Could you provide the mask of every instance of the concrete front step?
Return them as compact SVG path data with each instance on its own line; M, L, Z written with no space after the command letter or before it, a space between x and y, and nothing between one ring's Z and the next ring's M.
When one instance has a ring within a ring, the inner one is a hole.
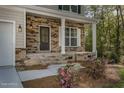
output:
M32 60L37 60L41 62L42 63L64 63L77 61L81 61L94 60L96 58L94 54L89 52L83 52L85 53L80 52L82 53L67 53L63 55L59 53L39 53L27 54L27 57Z
M43 53L45 54L42 53L40 54L31 54L27 55L28 58L33 59L39 59L42 61L40 62L47 63L67 63L66 57L58 53L49 53L51 54L47 53Z

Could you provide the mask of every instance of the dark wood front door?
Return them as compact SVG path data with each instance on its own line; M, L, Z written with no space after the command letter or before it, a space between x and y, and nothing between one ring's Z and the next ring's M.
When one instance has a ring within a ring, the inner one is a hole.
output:
M50 42L49 38L50 40L49 32L50 34L50 30L49 27L42 27L41 25L40 30L40 50L47 50L45 51L50 50L50 43L48 42Z

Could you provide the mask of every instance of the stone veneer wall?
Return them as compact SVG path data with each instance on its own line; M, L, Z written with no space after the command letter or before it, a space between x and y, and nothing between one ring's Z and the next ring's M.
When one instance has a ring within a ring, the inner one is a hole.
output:
M39 34L40 34L39 30L39 26L41 25L43 26L47 26L51 27L51 52L58 53L56 52L60 52L61 48L59 46L59 28L61 21L60 23L60 19L48 17L46 16L41 16L27 15L26 20L26 26L27 24L26 28L27 26L26 31L26 40L27 44L26 45L27 53L36 53L40 52L40 47L39 49L40 43L40 38ZM84 39L83 39L84 37L83 24L74 22L66 21L66 26L77 27L81 29L81 47L70 48L66 48L66 51L73 51L78 52L85 51L84 48Z
M26 38L27 42L27 52L30 53L35 53L40 52L40 47L39 49L40 43L40 35L39 26L41 25L46 26L50 26L51 28L51 52L58 52L59 50L59 33L58 31L60 22L59 21L61 20L57 19L54 19L49 17L43 16L35 16L27 15L27 30L26 34L27 40Z
M26 57L26 49L24 48L16 48L16 61L20 61L25 59Z
M39 59L41 63L44 64L48 64L46 63L50 64L57 63L61 63L76 62L91 62L95 60L96 60L96 58L95 53L90 52L76 53L68 53L70 52L67 53L63 55L59 53L37 53L27 54L27 56L29 59L30 57L29 62L33 62L34 61L35 62L36 60L36 64Z

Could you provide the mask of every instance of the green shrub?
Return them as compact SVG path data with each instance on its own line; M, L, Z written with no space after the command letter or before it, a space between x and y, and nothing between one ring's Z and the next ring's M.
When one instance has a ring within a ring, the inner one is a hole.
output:
M120 81L116 83L112 83L104 85L103 87L106 88L124 88L124 68L119 70L119 75L121 79Z
M121 56L120 59L120 63L124 65L124 56Z
M119 55L118 55L113 51L106 51L108 52L104 52L104 56L113 62L110 63L117 63L119 60Z

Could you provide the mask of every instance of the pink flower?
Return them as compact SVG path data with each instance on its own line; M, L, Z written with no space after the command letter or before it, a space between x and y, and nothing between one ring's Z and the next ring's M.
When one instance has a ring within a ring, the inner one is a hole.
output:
M62 68L59 70L59 74L62 76L65 76L65 73L64 68Z
M58 71L61 78L60 77L60 82L62 87L68 88L73 86L72 80L73 76L72 70L69 66L67 67L66 65L63 69L63 67L58 70L60 71Z
M64 84L66 82L62 79L60 80L61 84Z

